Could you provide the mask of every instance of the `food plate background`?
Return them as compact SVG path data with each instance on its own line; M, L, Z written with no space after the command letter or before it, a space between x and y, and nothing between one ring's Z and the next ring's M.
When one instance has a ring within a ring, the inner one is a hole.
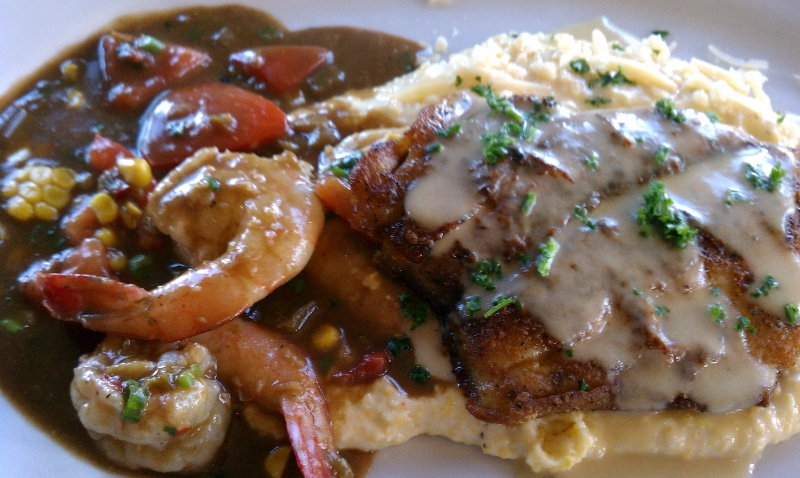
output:
M497 33L509 31L550 31L564 25L586 21L602 15L636 36L643 36L656 29L669 30L669 40L677 42L676 56L687 59L693 55L708 60L707 44L714 44L735 57L769 61L767 92L771 95L776 110L800 114L800 28L796 23L800 16L800 3L795 0L601 0L561 0L557 2L536 0L455 0L431 2L424 0L371 1L367 0L251 0L241 2L270 12L292 29L324 25L348 25L378 29L432 44L439 35L447 40L451 51L457 51ZM7 92L15 82L29 74L64 48L81 40L123 14L178 7L182 5L231 3L224 1L158 0L73 0L62 2L31 0L20 2L1 0L0 5L0 92ZM420 437L405 445L379 453L369 478L382 478L399 476L481 478L516 476L516 465L482 455L477 449L450 443L440 438ZM110 476L88 466L51 441L46 432L32 427L0 396L0 477L46 476L53 477L78 476L89 478ZM755 478L798 476L800 468L800 437L768 449L754 471Z

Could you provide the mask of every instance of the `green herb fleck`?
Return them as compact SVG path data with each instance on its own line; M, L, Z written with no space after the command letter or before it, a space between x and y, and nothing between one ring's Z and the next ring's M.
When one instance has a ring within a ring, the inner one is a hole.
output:
M400 294L398 297L400 304L402 317L411 319L413 323L412 330L413 330L425 323L428 315L428 310L425 304L412 298L409 294Z
M421 384L428 380L430 376L430 372L419 364L413 364L409 369L410 377L413 381Z
M124 402L123 407L122 418L128 421L135 422L139 421L146 405L149 394L148 390L144 386L141 382L134 380L127 380L123 386L123 398Z
M784 122L786 117L786 113L781 111L778 111L776 112L777 116L777 124L780 124Z
M769 274L764 280L761 286L757 288L749 294L753 297L757 298L761 297L765 297L769 295L769 291L773 289L777 289L780 287L778 282Z
M664 317L666 314L670 312L669 308L665 306L655 306L654 309L655 314L660 317Z
M540 252L536 260L537 270L541 276L548 276L556 254L560 248L559 243L551 237L546 240L546 242L540 245Z
M472 91L485 99L489 107L493 113L501 113L503 114L518 124L523 124L525 121L523 114L512 104L509 98L498 96L494 91L490 85L477 85L472 87Z
M498 130L484 134L480 138L484 144L483 150L486 163L490 165L496 165L502 158L506 157L509 153L508 147L514 143L513 139L503 127Z
M584 159L584 165L591 170L596 171L599 165L599 156L597 152L593 152Z
M215 178L211 177L207 177L206 179L208 184L209 189L213 191L219 191L221 186L220 181Z
M611 103L612 101L611 99L604 97L600 95L596 95L592 97L585 99L584 102L592 106L597 107Z
M462 127L460 123L456 123L445 129L440 129L436 131L437 136L441 138L450 138L456 135L460 132Z
M153 260L150 256L139 254L129 259L127 266L128 273L135 278L140 279L145 278L151 274L154 265Z
M710 292L713 297L718 297L720 294L720 289L717 287L711 287Z
M473 283L482 287L488 291L492 291L496 288L490 276L494 276L498 278L502 278L502 267L500 262L495 260L482 260L475 263L475 270L471 275L471 280Z
M577 219L585 226L589 229L593 231L598 229L598 226L596 222L588 217L588 213L586 208L584 206L576 205L574 209L574 214Z
M329 356L326 356L319 358L317 362L317 366L320 371L324 373L330 369L333 364L333 357Z
M632 291L635 296L642 298L646 300L649 300L649 298L642 292L637 288L633 288Z
M387 349L390 354L395 357L399 356L401 352L406 351L413 351L412 345L410 339L406 333L401 337L397 338L393 338L388 342Z
M265 41L272 42L279 39L284 35L280 28L274 25L267 25L258 29L257 32L258 37Z
M720 118L718 114L711 110L707 110L705 113L708 118L710 122L715 123L719 122Z
M800 307L795 303L789 303L784 306L786 316L786 320L789 324L793 324L797 323L800 318Z
M536 196L535 192L528 192L525 197L522 207L522 211L523 215L528 216L530 215L536 203Z
M666 145L663 145L657 149L655 156L656 163L663 165L670 152L670 148Z
M187 389L193 386L196 382L194 374L189 370L185 370L177 375L176 379L176 383L179 387L183 389Z
M738 202L747 202L747 198L738 190L734 188L729 188L726 193L725 202L726 206L731 207L733 203Z
M141 35L133 41L133 46L136 48L142 49L154 54L160 53L166 49L166 45L162 42L151 36L147 35Z
M588 63L585 59L581 58L582 59L575 60L569 63L570 68L575 72L579 74L584 74L590 72L590 67Z
M726 317L726 313L722 307L718 302L709 306L708 309L711 314L713 319L716 324L720 324L724 321Z
M786 169L785 171L780 163L776 163L772 168L768 176L761 166L758 168L750 163L746 164L745 176L750 183L753 189L762 189L771 193L776 192L779 188L783 179L786 174Z
M493 306L488 310L484 314L484 318L490 317L503 308L516 302L517 298L515 297L508 297L501 295L493 299Z
M433 154L442 152L444 148L442 144L438 143L434 143L429 145L428 145L425 150L427 154Z
M738 333L746 330L753 336L757 331L756 327L753 326L749 318L740 315L737 319L736 329Z
M459 75L457 75L455 79L455 86L457 87L461 86L461 85L463 81L462 77Z
M361 151L356 151L342 158L335 162L329 167L329 171L336 176L345 179L349 178L351 173L358 161L362 158L363 154Z
M587 382L585 380L581 379L578 384L579 389L584 392L587 392L591 390L591 388Z
M669 35L669 31L660 29L658 29L651 32L653 33L651 34L659 36L663 38L667 37Z
M637 210L637 221L641 228L640 233L643 237L650 237L654 227L658 228L663 238L679 248L685 248L694 238L698 231L690 227L684 216L675 208L673 200L666 195L664 182L652 182L647 193L644 194L644 205Z
M166 128L168 133L170 137L176 138L181 137L185 134L186 126L183 122L179 121L171 121L166 124Z
M465 305L467 312L470 318L474 315L474 313L479 311L483 308L482 302L482 298L479 296L471 296L467 297Z
M683 124L686 120L684 113L677 110L672 100L665 97L658 100L655 104L656 109L667 119L672 121L678 124Z
M566 349L565 348L564 353L567 358L573 358L574 356L574 351L571 349Z
M173 437L175 437L177 434L177 430L175 427L169 426L165 426L163 429L163 431Z
M624 76L621 65L617 70L604 73L600 73L597 79L590 81L588 85L590 88L599 85L602 87L613 86L617 86L626 84L635 85L635 83Z
M289 285L295 294L299 294L305 289L306 281L301 277L296 277L289 282Z
M620 51L624 51L624 47L618 42L614 42L610 45L613 50Z
M12 319L6 318L0 320L0 325L6 330L11 333L15 333L24 330L25 326Z

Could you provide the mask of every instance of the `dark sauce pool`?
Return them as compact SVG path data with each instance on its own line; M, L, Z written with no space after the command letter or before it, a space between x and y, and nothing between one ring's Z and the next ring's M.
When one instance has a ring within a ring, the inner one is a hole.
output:
M160 40L202 50L213 58L209 67L184 82L219 81L232 84L268 97L285 111L350 90L374 86L413 69L421 49L420 44L382 33L348 28L316 28L290 32L268 14L244 7L228 6L215 8L197 8L125 18L112 25L112 30L132 35L147 34ZM29 302L20 292L16 277L37 260L45 259L69 246L57 221L15 220L4 209L0 211L0 318L5 325L0 330L0 390L19 411L68 450L109 471L137 476L162 476L151 472L133 472L116 467L105 460L79 422L69 398L69 386L78 356L91 351L103 336L53 319L40 307ZM31 80L16 87L14 94L0 100L0 176L0 181L13 173L17 165L4 160L18 151L27 151L29 164L67 167L84 176L85 188L78 186L77 193L93 193L97 174L85 162L86 149L98 132L135 152L139 121L145 107L122 111L104 108L97 34L40 70ZM334 61L298 87L277 96L262 84L229 71L228 56L235 51L266 45L318 45L333 51ZM313 300L321 305L314 321L325 321L343 329L351 347L356 352L385 347L387 338L347 325L347 317L336 308L336 297L324 297L309 288L302 288L302 276L248 311L248 317L279 328L303 305ZM263 459L276 444L258 437L240 418L236 418L217 467L195 476L237 477L264 476ZM154 265L147 274L122 277L147 289L169 280L171 271L182 266L167 248L152 255ZM294 151L313 163L321 148L299 131L289 140ZM360 476L370 466L367 454L343 452ZM86 107L67 108L72 91L80 91ZM137 253L135 242L122 238L118 248L130 256ZM61 70L66 61L77 66L77 78L67 79ZM335 366L331 357L319 356L314 359L323 371ZM273 153L280 146L270 145L256 152L266 155ZM410 358L392 365L396 370L407 370ZM292 459L285 475L300 476ZM300 343L308 342L308 334L302 330L295 335ZM399 381L414 392L415 383L401 377ZM424 394L430 385L415 390Z

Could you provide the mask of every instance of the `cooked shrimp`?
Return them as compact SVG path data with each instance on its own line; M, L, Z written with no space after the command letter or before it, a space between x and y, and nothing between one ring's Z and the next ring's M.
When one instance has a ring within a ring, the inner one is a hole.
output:
M226 382L234 385L242 399L252 401L266 410L281 411L286 420L288 435L300 469L306 478L341 477L352 476L352 472L345 460L338 455L334 446L330 420L324 396L311 361L301 350L278 333L242 319L237 319L220 327L195 337L191 340L205 346L218 360L220 377Z
M157 228L170 236L194 268L168 283L149 291L111 279L78 274L39 274L36 282L44 298L43 303L55 318L81 322L86 328L130 337L170 342L193 336L225 323L296 275L307 263L324 223L324 215L309 178L311 168L289 152L267 159L251 154L220 152L215 149L202 149L168 174L150 195L146 212Z
M203 346L191 343L182 347L151 342L144 342L108 336L92 354L84 355L75 370L71 388L72 400L81 422L98 444L99 448L114 462L129 468L146 468L163 472L190 471L202 469L214 459L225 439L231 416L230 397L215 378L216 366L213 358ZM128 380L138 383L147 393L144 405L131 411L130 397L126 400L124 389Z

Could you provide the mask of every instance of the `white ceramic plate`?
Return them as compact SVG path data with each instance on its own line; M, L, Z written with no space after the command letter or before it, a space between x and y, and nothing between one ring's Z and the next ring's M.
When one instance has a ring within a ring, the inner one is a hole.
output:
M767 92L772 96L775 109L800 113L800 57L800 28L795 24L800 15L800 3L795 0L573 0L451 0L430 5L426 0L395 0L383 3L369 0L250 0L242 2L269 11L292 29L321 25L350 25L378 29L431 43L439 36L447 38L451 51L457 51L494 34L509 31L549 31L568 24L586 21L602 15L637 36L645 35L655 29L670 30L669 39L678 42L677 56L708 58L707 46L711 43L740 58L757 58L769 61ZM30 0L23 2L0 2L0 92L6 91L15 81L33 72L38 66L67 46L79 41L121 14L195 4L231 3L227 1L157 0L73 0L66 2L47 0ZM369 477L374 478L404 476L429 477L457 476L463 478L515 476L514 464L482 455L477 449L450 443L443 439L422 437L405 445L381 452ZM109 476L74 458L29 424L0 395L0 477L61 477L65 476L102 477ZM800 437L769 448L753 474L757 478L798 476L800 468Z

